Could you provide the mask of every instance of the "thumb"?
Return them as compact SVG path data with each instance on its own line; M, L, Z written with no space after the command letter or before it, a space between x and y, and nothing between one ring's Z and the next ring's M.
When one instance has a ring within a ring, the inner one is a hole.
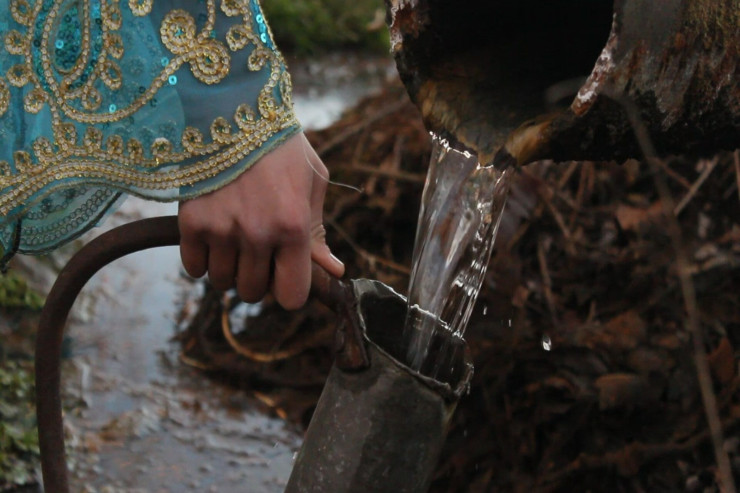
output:
M310 202L311 224L311 258L324 269L337 278L342 277L345 271L345 266L339 259L334 256L326 242L326 232L323 223L323 207L328 178L328 171L306 139L305 143L306 157L314 173L312 183Z
M338 278L342 277L345 271L345 266L338 258L333 255L325 240L325 230L323 225L320 221L317 225L312 228L311 249L311 258L314 261L333 276Z

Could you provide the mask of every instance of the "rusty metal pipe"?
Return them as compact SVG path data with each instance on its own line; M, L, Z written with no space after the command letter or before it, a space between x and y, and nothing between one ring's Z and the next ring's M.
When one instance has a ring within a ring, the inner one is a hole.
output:
M403 361L407 352L402 330L406 311L405 299L380 282L360 279L352 281L362 329L370 355L370 366L359 372L348 372L335 365L331 371L313 416L287 486L286 493L423 493L427 491L440 454L450 420L460 396L468 387L472 372L471 360L463 340L447 331L438 331L431 351L446 347L447 360L435 380L412 371Z
M740 86L738 82L740 43L740 2L736 0L492 0L386 0L393 54L404 85L420 110L428 129L476 151L483 160L522 165L538 159L569 160L620 160L641 155L627 112L619 101L629 100L634 104L658 154L708 154L740 147Z
M176 215L137 221L112 229L92 241L75 254L61 271L46 300L40 319L36 345L35 360L37 417L43 479L46 493L69 493L68 473L66 464L60 387L61 379L61 351L64 329L69 312L80 291L91 277L103 267L117 259L134 252L156 247L178 245L180 238ZM329 307L341 313L351 303L349 287L331 276L317 264L313 264L311 293ZM338 348L337 361L347 368L361 368L367 365L367 355L363 346L355 336L359 330L351 323L343 325L342 345Z
M68 475L65 454L60 388L61 370L61 353L63 332L70 309L82 288L93 275L104 266L125 255L152 247L175 245L180 241L176 218L165 217L131 223L114 229L95 239L73 256L60 273L47 298L41 314L36 344L35 363L37 416L43 479L46 493L69 493Z

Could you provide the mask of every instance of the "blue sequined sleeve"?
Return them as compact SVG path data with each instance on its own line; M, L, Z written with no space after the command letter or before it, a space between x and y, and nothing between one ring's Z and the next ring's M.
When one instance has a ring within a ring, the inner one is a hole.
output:
M0 218L0 242L5 252L41 253L76 237L97 223L122 194L133 194L155 200L182 200L222 187L252 165L261 156L301 129L292 110L290 78L257 0L36 0L0 1Z

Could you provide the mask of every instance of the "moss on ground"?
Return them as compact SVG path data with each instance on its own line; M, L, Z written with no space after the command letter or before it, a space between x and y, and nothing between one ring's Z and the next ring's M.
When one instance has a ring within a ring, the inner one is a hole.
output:
M33 374L30 361L20 362L6 361L0 363L0 491L13 491L15 487L36 483L34 469L38 467L39 455L38 437L36 426Z
M5 274L0 274L0 307L7 308L23 308L33 310L40 310L44 302L44 298L39 294L30 288L25 280L20 276L13 272L9 272Z
M335 49L357 49L377 52L387 50L389 45L387 29L383 21L385 12L382 0L355 0L351 2L344 0L262 0L262 4L277 42L283 51L301 55L318 53Z
M23 344L17 345L18 340L26 337L19 335L18 325L24 325L18 320L25 320L40 310L44 302L44 297L30 288L24 278L15 272L10 272L5 274L0 274L0 315L2 322L0 329L0 492L17 492L19 487L34 485L37 481L35 471L39 466L39 453L35 411L34 375L33 370L32 354L27 354Z

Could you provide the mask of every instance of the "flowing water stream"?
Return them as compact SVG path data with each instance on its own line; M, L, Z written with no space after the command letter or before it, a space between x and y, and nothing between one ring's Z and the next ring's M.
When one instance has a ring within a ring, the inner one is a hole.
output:
M474 153L453 147L445 140L433 134L433 148L417 227L408 297L408 311L404 329L407 352L407 364L413 369L431 377L438 373L445 349L431 350L431 344L436 332L443 330L450 331L456 336L462 336L467 325L486 270L508 193L511 172L498 170L494 165L481 165Z

